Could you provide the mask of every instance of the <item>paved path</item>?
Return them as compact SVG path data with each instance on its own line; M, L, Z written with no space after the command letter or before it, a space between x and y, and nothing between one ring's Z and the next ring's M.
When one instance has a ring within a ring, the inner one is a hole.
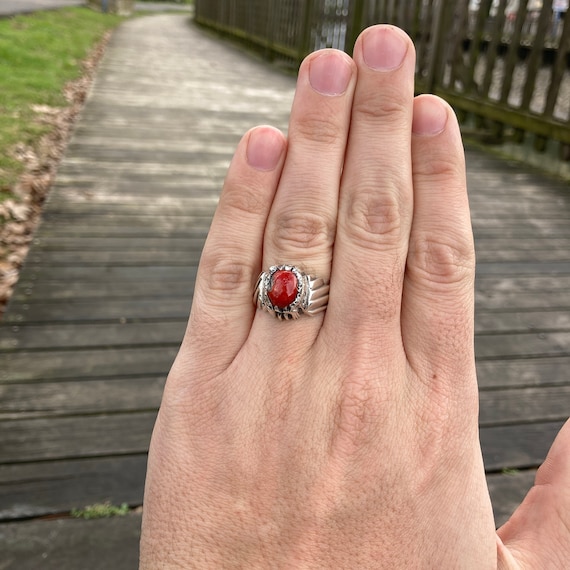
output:
M106 501L138 507L141 503L148 444L165 377L183 334L199 254L233 148L244 131L254 124L271 123L285 129L294 88L294 79L192 27L185 15L160 15L129 20L115 32L53 189L34 245L0 329L0 522L0 569L136 569L139 512L111 520L87 521L60 517L73 508ZM469 182L479 260L477 287L477 353L481 391L481 434L488 477L498 521L505 520L531 482L534 472L570 409L570 199L566 185L468 150ZM504 468L519 469L515 475L503 475Z

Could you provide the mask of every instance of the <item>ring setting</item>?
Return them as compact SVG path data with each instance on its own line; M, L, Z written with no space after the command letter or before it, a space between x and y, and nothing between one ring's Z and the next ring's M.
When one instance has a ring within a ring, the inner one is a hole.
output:
M254 291L253 300L257 307L272 314L280 320L286 320L297 319L302 315L312 316L325 310L328 304L329 290L329 282L322 278L318 278L304 273L292 265L274 265L259 275Z

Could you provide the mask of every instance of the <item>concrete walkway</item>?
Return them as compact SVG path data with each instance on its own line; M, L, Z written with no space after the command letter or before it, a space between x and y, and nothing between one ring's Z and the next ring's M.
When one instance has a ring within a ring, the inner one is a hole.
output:
M164 380L182 338L200 251L231 155L242 133L254 124L267 123L286 129L295 80L193 26L186 15L160 15L128 20L115 32L51 193L36 240L0 329L0 521L0 570L136 569L146 452ZM570 202L567 186L469 149L468 174L479 261L477 287L477 353L481 391L481 438L497 521L504 521L532 482L533 474L570 409ZM70 510L104 502L132 507L129 516L91 521L68 518Z

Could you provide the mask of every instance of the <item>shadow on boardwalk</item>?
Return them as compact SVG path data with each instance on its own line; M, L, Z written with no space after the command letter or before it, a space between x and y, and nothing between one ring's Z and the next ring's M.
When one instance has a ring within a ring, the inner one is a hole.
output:
M269 123L286 129L295 80L194 28L183 15L162 15L130 20L115 33L53 189L35 243L0 330L0 530L1 568L136 568L139 516L136 510L127 517L96 521L55 518L49 521L32 519L106 501L140 507L149 438L166 374L175 355L185 327L199 255L231 155L242 133L254 124ZM570 409L570 224L570 197L566 186L468 149L469 184L479 261L477 287L477 353L481 391L481 438L498 522L509 514L532 481L533 474ZM504 475L504 469L518 469L515 475Z

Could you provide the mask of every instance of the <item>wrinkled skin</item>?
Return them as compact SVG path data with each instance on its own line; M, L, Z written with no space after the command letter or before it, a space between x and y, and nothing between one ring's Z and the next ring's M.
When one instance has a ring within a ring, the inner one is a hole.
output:
M408 37L395 27L377 26L362 32L352 58L330 49L309 55L300 70L287 139L272 127L258 127L245 134L232 161L200 264L189 326L179 354L169 376L151 444L141 540L141 569L262 569L563 569L570 559L570 427L564 427L524 504L496 534L478 440L478 403L473 344L474 252L466 190L463 150L456 118L447 104L433 96L413 97L414 49ZM260 270L285 262L332 281L327 312L284 323L255 308L250 295Z

